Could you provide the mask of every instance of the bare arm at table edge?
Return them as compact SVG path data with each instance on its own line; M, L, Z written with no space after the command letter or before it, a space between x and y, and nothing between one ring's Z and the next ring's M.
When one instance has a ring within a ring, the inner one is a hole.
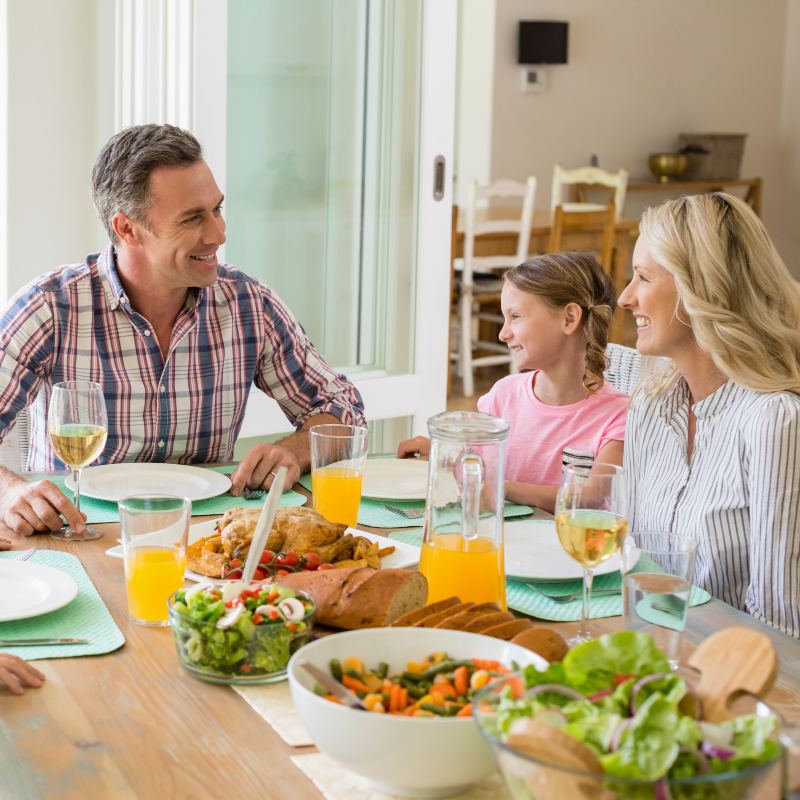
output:
M7 469L0 466L0 521L18 535L28 536L35 533L57 530L63 526L62 515L67 523L77 531L84 530L85 515L79 513L73 504L51 481L43 480L29 482Z
M280 466L286 466L288 470L285 486L286 490L295 484L302 474L310 470L310 444L309 429L319 424L339 424L340 420L331 414L324 413L311 416L296 433L290 435L274 444L260 444L255 446L245 455L232 476L231 494L236 495L240 494L244 487L253 488L269 488L274 477L271 473L276 472Z

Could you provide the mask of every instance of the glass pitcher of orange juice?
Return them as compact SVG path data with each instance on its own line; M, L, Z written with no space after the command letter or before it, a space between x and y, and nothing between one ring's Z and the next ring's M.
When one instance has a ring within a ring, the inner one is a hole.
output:
M447 412L433 417L428 422L431 443L425 523L419 569L428 581L430 603L452 596L458 596L462 602L496 602L501 609L506 608L503 544L505 444L508 434L508 424L501 419L479 412Z

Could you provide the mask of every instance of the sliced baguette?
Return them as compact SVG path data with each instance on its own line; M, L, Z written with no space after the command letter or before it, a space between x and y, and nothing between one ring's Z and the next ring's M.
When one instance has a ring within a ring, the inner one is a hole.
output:
M414 626L417 621L425 617L455 606L461 602L458 597L453 596L409 612L399 617L391 623L394 626Z
M532 627L532 623L526 619L515 619L498 625L483 629L479 632L483 635L490 636L504 640L508 640L520 633Z
M453 614L465 611L474 606L473 602L461 603L434 614L426 616L415 624L416 627L435 627L441 621Z
M563 637L550 628L533 626L515 635L510 641L527 648L540 655L549 662L562 661L569 648Z
M509 612L489 612L491 613L481 615L474 619L463 627L463 630L469 632L482 632L485 628L500 624L514 619L513 615Z
M500 611L499 606L495 603L488 602L479 604L458 613L454 613L437 623L435 627L446 629L460 630L473 619L486 614Z
M360 568L299 572L281 577L276 583L309 592L317 604L316 621L324 625L347 629L354 629L386 626L405 615L422 607L427 599L427 581L419 572L402 569L375 569Z

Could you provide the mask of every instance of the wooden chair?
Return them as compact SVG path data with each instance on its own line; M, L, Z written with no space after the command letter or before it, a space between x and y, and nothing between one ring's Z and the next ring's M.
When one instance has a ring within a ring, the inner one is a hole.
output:
M626 197L628 181L628 171L621 169L615 173L608 172L597 167L584 167L568 170L558 164L554 166L551 194L551 209L554 213L557 206L562 205L566 211L600 211L607 207L603 204L587 202L585 186L599 186L607 188L610 192L615 208L615 219L619 220L622 216ZM563 190L565 186L573 186L579 202L564 201Z
M479 186L474 180L469 189L466 211L463 262L460 275L456 279L458 291L459 349L450 357L458 362L465 397L474 395L474 372L474 367L508 363L515 372L512 356L507 347L498 341L481 340L478 330L473 336L473 328L480 325L481 320L503 323L501 317L480 310L482 306L499 301L503 274L497 274L527 259L532 224L536 182L533 176L523 184L508 180L497 181L487 186ZM517 233L516 253L500 256L478 256L475 249L483 235ZM520 215L516 218L494 219L487 209L486 219L478 221L478 202L488 203L494 198L521 201ZM473 353L477 348L490 351L491 355L475 357Z
M554 210L548 246L548 252L559 252L566 249L563 242L564 234L570 231L597 231L599 235L599 261L607 271L611 274L615 232L615 208L613 202L605 206L600 206L600 210L581 211L567 210L566 206L557 205Z

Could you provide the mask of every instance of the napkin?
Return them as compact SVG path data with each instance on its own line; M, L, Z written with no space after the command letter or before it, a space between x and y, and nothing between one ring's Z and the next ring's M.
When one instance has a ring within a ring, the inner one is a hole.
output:
M313 745L313 740L294 710L288 681L283 681L278 683L254 686L231 686L235 691L275 730L288 745L297 747Z
M424 522L424 517L410 519L384 508L386 503L405 510L420 510L425 508L425 501L387 501L362 498L359 506L358 523L369 527L386 528L421 528ZM504 513L505 518L539 514L544 516L543 512L534 509L528 506L506 503ZM311 475L307 474L301 477L299 483L308 490L312 491Z
M0 647L0 652L19 656L24 659L31 660L101 654L116 650L125 643L125 637L114 621L79 559L75 556L66 552L47 550L38 550L26 563L37 563L63 571L77 582L79 589L78 595L68 604L62 608L36 617L0 623L0 639L25 638L48 638L63 637L88 639L90 644L70 644L23 647ZM0 553L0 558L14 559L19 553Z
M240 496L236 497L227 492L215 497L192 502L192 516L219 515L232 508L245 507L260 507L264 501L263 497L248 500ZM87 522L91 524L119 522L119 514L116 502L100 500L82 495L81 500L81 511L87 515ZM281 498L281 506L303 506L307 499L304 495L290 490L284 493ZM65 485L66 475L62 477L55 477L48 478L68 497L73 498L75 494ZM226 466L224 467L209 467L212 471L230 475L236 467Z
M347 770L326 755L321 753L292 756L291 760L314 784L327 800L395 800L398 796L384 793L375 788L364 779ZM454 800L512 800L499 774L494 774L464 792L454 795L448 795Z

